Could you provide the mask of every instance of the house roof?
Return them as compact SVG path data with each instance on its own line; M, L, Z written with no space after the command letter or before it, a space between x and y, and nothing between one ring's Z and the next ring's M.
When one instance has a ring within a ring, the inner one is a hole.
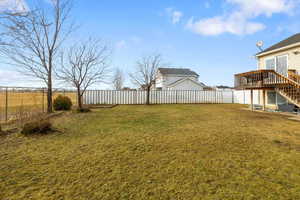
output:
M222 85L218 85L220 86L216 86L216 88L223 89L231 89L233 88L228 86Z
M181 75L185 75L200 76L197 73L187 68L160 68L157 70L161 72L159 73L166 75L166 74Z
M186 80L188 80L195 83L196 84L202 87L206 87L206 85L204 83L198 82L189 78L183 78L181 79L180 79L174 82L169 84L168 87L173 86L174 86L181 83L182 82Z
M300 43L300 33L298 33L284 40L280 41L280 42L275 44L261 52L260 52L256 55L259 56L262 54L265 54L270 52L273 51L283 48L284 48L297 43Z

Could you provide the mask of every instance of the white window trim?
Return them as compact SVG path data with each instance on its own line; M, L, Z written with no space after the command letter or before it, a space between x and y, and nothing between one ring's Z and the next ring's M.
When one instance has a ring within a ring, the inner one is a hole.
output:
M287 71L289 68L289 54L285 54L277 56L276 57L276 58L283 57L287 57ZM277 66L277 59L276 60L276 68Z
M287 69L286 74L287 72L286 76L288 76L289 64L289 55L287 54L284 54L276 56L276 60L275 58L276 62L275 61L276 65L275 68L276 66L276 72L277 70L277 59L281 57L286 57L287 59Z
M270 56L265 58L264 61L264 68L267 69L267 67L266 62L269 60L273 60L274 58L275 64L275 69L273 70L277 71L277 58L282 57L287 57L287 69L288 71L290 67L289 66L289 54L281 54L283 55L274 56Z

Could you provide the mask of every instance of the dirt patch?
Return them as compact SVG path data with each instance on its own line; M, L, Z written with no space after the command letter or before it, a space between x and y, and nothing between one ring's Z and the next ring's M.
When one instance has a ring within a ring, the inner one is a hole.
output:
M113 108L119 105L89 105L89 108L92 109L106 108Z
M277 146L286 150L291 151L289 150L294 150L300 152L300 145L294 144L289 143L289 142L278 140L273 140L273 143Z
M257 115L255 116L249 116L249 118L254 118L258 120L262 120L263 119L268 120L272 118L270 116L262 115Z

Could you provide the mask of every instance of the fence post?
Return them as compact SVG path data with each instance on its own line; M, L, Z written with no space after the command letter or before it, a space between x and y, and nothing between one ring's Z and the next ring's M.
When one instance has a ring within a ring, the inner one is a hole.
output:
M217 90L215 90L215 104L217 104Z
M45 108L45 94L44 90L46 89L42 88L42 110L43 114L45 111L44 106Z
M111 104L114 105L115 105L116 99L116 90L112 90L110 91L111 93Z
M224 98L224 91L222 91L221 94L222 100L222 104L224 104L225 103Z
M8 119L8 89L6 86L5 99L5 120L7 123Z
M232 91L232 104L236 103L234 101L234 91Z

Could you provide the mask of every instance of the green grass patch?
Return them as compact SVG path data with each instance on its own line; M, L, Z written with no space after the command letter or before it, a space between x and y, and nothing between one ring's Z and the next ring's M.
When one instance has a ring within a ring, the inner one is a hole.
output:
M244 199L300 199L300 126L299 122L287 120L284 116L276 114L259 113L242 110L243 106L235 105L160 105L158 106L119 106L112 109L98 109L86 114L74 113L55 119L54 126L60 132L42 136L26 137L19 135L0 136L0 199L35 199L39 200L74 199L105 199L109 200L120 199Z

